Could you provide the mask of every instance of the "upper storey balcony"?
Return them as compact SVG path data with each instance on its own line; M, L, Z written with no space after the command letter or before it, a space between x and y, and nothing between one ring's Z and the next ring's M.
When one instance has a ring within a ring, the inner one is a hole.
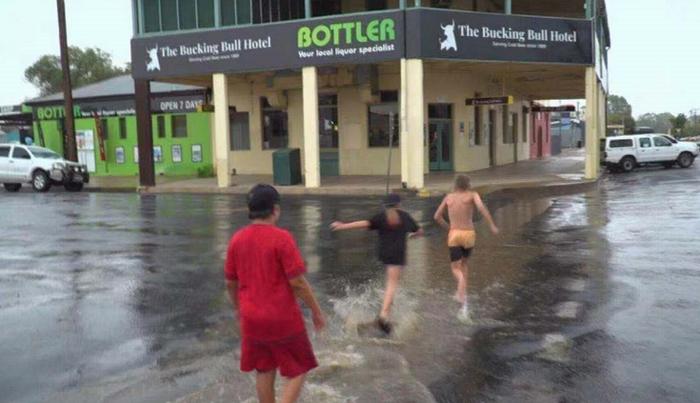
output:
M314 17L324 17L336 15L417 7L493 13L585 19L595 18L604 7L604 0L133 0L134 30L135 36L146 35L154 35L176 31L187 31L272 23Z

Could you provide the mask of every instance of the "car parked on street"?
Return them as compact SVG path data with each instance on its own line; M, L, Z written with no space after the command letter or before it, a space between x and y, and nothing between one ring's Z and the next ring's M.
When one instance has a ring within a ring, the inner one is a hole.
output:
M9 193L19 191L24 183L30 183L36 192L46 192L54 185L63 185L67 191L79 191L83 189L84 184L89 183L89 174L86 166L78 163L68 161L53 151L45 148L34 146L27 146L19 144L0 144L0 182Z
M640 166L658 164L670 169L676 164L683 168L689 168L694 163L694 159L700 154L700 147L696 143L680 141L670 138L665 134L653 134L646 134L628 135L605 138L605 144L603 164L612 171L630 172Z

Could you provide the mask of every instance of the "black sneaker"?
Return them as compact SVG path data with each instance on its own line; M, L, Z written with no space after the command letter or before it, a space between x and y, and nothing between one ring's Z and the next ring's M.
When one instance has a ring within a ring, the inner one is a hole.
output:
M378 317L376 321L376 323L379 329L387 335L391 334L392 330L392 326L391 323L384 319L380 317Z

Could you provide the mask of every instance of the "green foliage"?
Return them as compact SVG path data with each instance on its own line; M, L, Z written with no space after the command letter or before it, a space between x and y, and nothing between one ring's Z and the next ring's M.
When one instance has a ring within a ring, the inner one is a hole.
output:
M637 124L632 116L632 107L624 97L616 95L609 95L607 104L608 114L608 125L624 125L626 134L634 133Z
M123 68L114 66L110 54L98 48L90 48L82 49L78 47L69 47L69 56L72 85L76 88L120 75L128 73L130 66ZM36 62L25 70L25 78L40 90L41 96L61 92L63 80L60 57L55 55L43 55Z
M638 118L636 121L637 127L649 127L653 129L657 133L668 133L673 126L671 121L674 117L671 113L667 112L662 113L647 113L640 116Z
M201 167L197 169L197 176L201 178L207 178L214 177L214 172L213 165L211 164L206 164Z

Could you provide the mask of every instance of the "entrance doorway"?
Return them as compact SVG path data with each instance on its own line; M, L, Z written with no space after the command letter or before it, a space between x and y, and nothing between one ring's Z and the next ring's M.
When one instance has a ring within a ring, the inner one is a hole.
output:
M489 152L490 166L496 166L496 158L497 136L496 132L497 116L497 111L490 108L489 113L489 148Z
M429 132L429 166L431 171L453 171L453 165L452 155L453 141L452 104L429 104L428 107L429 122L428 126Z
M318 100L319 108L319 131L320 161L320 170L321 176L337 176L340 174L339 169L339 153L338 120L337 95L333 94L320 95Z
M543 136L542 127L538 127L537 142L537 158L542 158L543 156Z

